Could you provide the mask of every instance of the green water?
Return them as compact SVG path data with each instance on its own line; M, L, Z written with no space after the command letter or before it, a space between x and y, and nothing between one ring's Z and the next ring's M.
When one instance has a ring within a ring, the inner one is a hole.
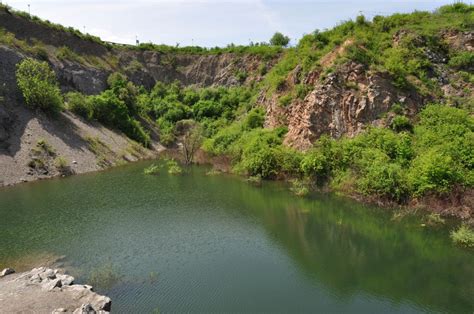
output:
M90 273L108 267L118 279L98 290L112 297L114 313L183 312L189 311L204 312L343 312L382 313L441 312L472 313L474 309L474 252L453 246L448 238L449 228L437 229L421 227L417 219L408 219L394 223L389 212L331 196L317 195L304 199L293 197L281 183L266 183L260 188L252 186L235 177L227 176L205 176L205 168L195 168L181 176L171 176L164 173L157 176L145 176L142 171L149 163L134 164L104 172L20 185L0 190L0 268L7 264L19 267L27 261L40 263L42 254L57 256L65 255L64 265L80 282L87 282Z

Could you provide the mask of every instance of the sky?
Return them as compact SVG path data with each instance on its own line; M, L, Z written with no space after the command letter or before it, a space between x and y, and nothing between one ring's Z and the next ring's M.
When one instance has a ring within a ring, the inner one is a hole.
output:
M268 41L272 34L279 31L290 37L293 45L304 35L318 29L322 30L336 25L342 21L354 18L361 13L370 18L377 14L386 15L398 12L411 12L415 10L431 11L442 5L452 3L454 0L385 0L381 1L369 0L292 0L135 0L131 1L121 0L69 0L65 1L51 0L1 0L17 10L28 11L28 3L32 14L66 26L71 26L109 41L133 44L136 38L141 42L152 42L157 44L180 45L180 46L195 45L208 47L225 46L231 43L244 45L254 42Z

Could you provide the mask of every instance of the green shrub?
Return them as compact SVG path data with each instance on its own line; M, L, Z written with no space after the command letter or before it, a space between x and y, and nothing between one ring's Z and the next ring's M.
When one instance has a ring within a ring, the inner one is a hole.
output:
M246 151L242 156L242 160L239 164L239 169L243 170L250 176L259 176L265 179L274 178L278 173L278 163L274 149L270 147L260 147L258 150L254 150L250 153Z
M430 149L414 159L408 174L409 183L413 191L416 196L422 195L428 192L434 192L442 194L448 193L454 185L462 182L462 174L452 157L444 154L435 149Z
M52 145L50 145L45 139L41 139L37 141L36 147L46 153L47 155L52 156L54 157L56 154L56 152Z
M405 131L409 131L409 132L413 131L413 126L410 121L408 117L399 115L398 115L394 117L390 125L390 126L394 131L398 132Z
M73 51L68 47L67 46L63 46L57 49L56 56L61 60L66 60L73 61L81 63L85 63L85 62L84 58Z
M272 37L270 40L270 44L274 46L280 46L284 47L288 45L290 41L290 37L286 36L279 32L276 32Z
M398 115L403 115L404 113L404 107L399 103L395 103L395 105L394 103L390 109L390 111Z
M78 92L70 92L65 95L66 103L66 108L71 111L86 119L91 119L94 115L93 108L88 98L84 95Z
M302 171L304 175L315 179L318 182L322 181L326 181L330 174L331 168L331 163L329 159L327 154L321 149L316 148L309 151L303 158L300 166Z
M204 141L203 146L204 150L215 155L228 154L230 153L229 150L232 145L241 137L242 133L242 128L240 124L235 123L227 127L220 130L211 138Z
M466 51L464 52L460 52L453 56L449 61L449 66L459 69L464 69L468 70L474 68L474 52Z
M69 163L65 157L60 156L55 159L54 164L58 171L63 175L70 175L71 173L71 169Z
M46 62L28 58L19 63L17 66L16 74L18 86L22 93L27 105L33 108L39 108L45 111L55 113L59 112L63 106L63 101L59 87L54 73Z
M277 130L272 130L254 129L250 131L243 133L241 137L230 145L228 151L235 159L239 160L235 168L239 172L245 173L251 176L260 176L264 179L274 178L279 173L280 165L277 158L278 152L278 148L282 142L281 138Z
M456 230L451 231L450 236L452 240L456 243L470 248L474 248L474 230L473 230L468 226L463 224Z
M437 12L442 14L457 13L469 13L474 11L474 6L472 5L466 4L462 2L455 2L455 3L443 6L437 9Z
M160 167L157 165L153 164L148 167L144 169L144 174L149 175L155 175L159 173Z
M259 108L255 108L250 111L246 116L243 124L244 128L249 130L257 128L262 128L265 120L264 112L263 109Z
M168 172L170 174L174 175L178 175L182 173L182 169L177 162L173 159L172 159L167 162Z
M245 82L248 76L247 72L242 70L240 70L236 72L235 76L238 82L242 84Z
M292 103L293 98L291 94L288 94L280 96L279 101L279 105L283 107L286 107Z
M381 151L376 149L370 149L363 152L360 159L357 162L359 175L356 181L357 189L362 193L366 195L374 195L391 199L400 202L404 200L408 195L409 191L407 187L406 176L403 169L399 164L391 162L388 156Z

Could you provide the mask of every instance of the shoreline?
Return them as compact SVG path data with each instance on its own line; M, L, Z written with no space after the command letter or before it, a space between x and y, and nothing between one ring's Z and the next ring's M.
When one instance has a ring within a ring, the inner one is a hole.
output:
M443 198L433 196L428 196L417 199L410 199L405 204L401 204L374 196L366 196L351 190L347 191L341 190L334 190L327 186L314 190L323 193L331 193L351 199L356 202L364 204L376 206L395 212L400 211L413 212L422 211L428 214L435 214L447 218L453 218L474 226L474 219L469 212L470 208L461 204L456 206L452 204L452 200L459 201L461 197L474 198L474 190L465 191L465 193L456 195L449 195ZM163 157L172 158L184 162L177 148L165 148L154 151L154 155L141 158L116 164L100 169L75 172L67 176L59 174L43 177L34 177L33 180L24 181L20 180L15 183L0 185L0 189L13 187L25 183L30 183L53 179L60 179L71 176L105 171L137 162L157 160ZM211 156L200 149L196 154L194 163L197 165L206 165L211 166L218 172L232 174L232 167L230 158L226 156ZM289 182L290 178L281 177L269 181L278 181ZM246 177L241 175L235 174L240 177Z
M44 267L38 267L28 271L17 273L12 268L5 268L0 274L0 308L7 313L39 312L60 313L110 313L112 302L110 298L99 294L94 291L92 286L85 284L74 284L75 278L66 274L58 269L52 269Z

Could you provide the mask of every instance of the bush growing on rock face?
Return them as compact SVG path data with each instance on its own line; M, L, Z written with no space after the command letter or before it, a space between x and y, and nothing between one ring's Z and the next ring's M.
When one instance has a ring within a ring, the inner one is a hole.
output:
M467 51L465 52L461 52L452 57L449 61L449 65L452 67L459 69L464 69L468 70L474 68L474 52Z
M62 110L63 105L63 101L59 87L57 82L55 73L46 62L27 58L18 64L16 72L18 86L22 93L27 105L33 108L38 108L48 112L56 113Z
M258 108L251 110L247 115L244 122L244 128L248 129L252 129L259 128L263 127L264 121L265 119L263 110L259 108Z
M70 92L65 95L67 109L79 115L86 119L90 119L93 118L94 111L89 98L82 94L78 92Z
M137 119L138 111L147 112L146 104L138 103L138 89L121 74L114 73L109 77L108 82L111 87L98 95L86 96L77 92L71 92L66 95L67 108L73 112L87 119L94 119L110 127L115 128L123 132L130 138L146 146L150 145L150 137L143 127ZM145 99L141 98L142 102Z
M413 129L413 127L408 117L398 115L396 116L395 116L390 125L390 126L394 131L398 132L405 131L410 131L410 133Z

